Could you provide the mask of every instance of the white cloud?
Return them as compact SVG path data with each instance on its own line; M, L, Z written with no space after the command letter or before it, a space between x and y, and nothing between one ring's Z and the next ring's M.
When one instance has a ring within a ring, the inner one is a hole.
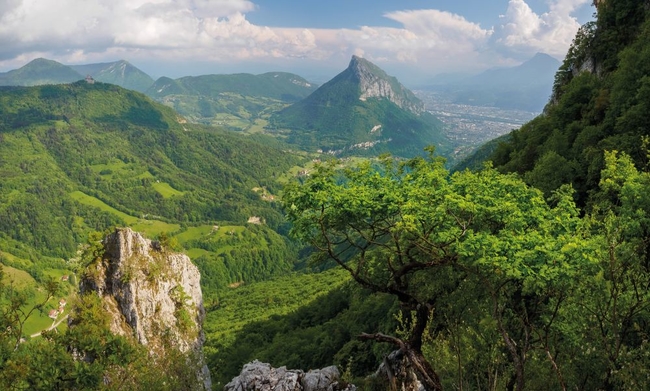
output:
M408 10L388 13L384 16L401 24L402 28L377 27L365 26L355 30L346 29L339 32L338 40L342 45L339 52L349 54L361 52L372 61L383 62L397 62L423 68L439 68L452 63L468 62L477 57L493 31L481 28L480 25L468 21L461 16L446 12L435 10Z
M549 11L540 15L534 12L524 0L510 0L506 13L502 16L503 22L495 35L497 44L514 51L528 54L537 51L543 52L560 57L564 56L576 32L580 26L576 18L571 15L583 5L590 3L590 0L553 0L549 6Z
M246 18L246 13L255 12L256 5L250 0L62 0L53 1L33 0L0 0L0 67L21 66L29 59L42 56L69 63L106 61L124 58L134 61L140 59L178 62L182 59L192 62L276 61L299 58L319 64L331 63L337 68L354 53L362 54L371 60L420 68L433 73L448 69L471 68L483 65L487 67L512 62L511 54L543 51L556 56L564 55L579 25L571 14L590 0L551 0L547 13L537 14L522 0L510 0L500 26L486 28L455 14L438 10L408 10L385 13L386 18L398 23L401 27L365 26L355 29L284 28L255 25Z

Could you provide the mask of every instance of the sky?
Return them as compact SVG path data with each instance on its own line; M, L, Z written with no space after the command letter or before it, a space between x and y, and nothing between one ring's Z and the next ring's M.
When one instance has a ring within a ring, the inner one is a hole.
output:
M579 26L593 18L592 0L241 0L0 0L0 72L18 68L33 59L42 57L68 64L82 64L126 60L154 77L165 76L173 77L217 73L284 71L297 73L313 81L325 81L346 67L352 55L359 55L373 62L401 80L413 83L423 82L440 73L475 73L491 68L517 65L540 51L562 60Z

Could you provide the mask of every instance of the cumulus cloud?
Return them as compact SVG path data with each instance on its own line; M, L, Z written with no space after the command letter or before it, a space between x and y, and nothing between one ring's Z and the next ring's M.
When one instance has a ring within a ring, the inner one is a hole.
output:
M536 14L524 0L510 0L500 26L484 27L461 16L440 10L405 10L386 13L385 18L398 23L400 27L366 26L354 29L325 29L269 27L252 24L245 15L256 10L256 5L250 0L61 0L53 1L29 0L0 0L0 67L18 66L35 57L42 56L69 63L104 61L126 58L131 60L144 59L200 61L204 62L263 61L298 58L321 63L336 62L336 68L352 54L362 54L373 61L403 64L438 71L451 68L506 64L513 60L510 54L543 51L556 56L564 55L578 27L578 22L570 15L590 0L550 0L548 12Z
M492 32L482 28L478 24L470 22L461 16L437 10L406 10L384 14L386 18L402 23L402 28L394 28L370 26L364 26L356 30L340 30L339 41L346 44L342 49L353 53L363 52L369 59L380 62L387 62L394 61L422 66L440 65L446 62L468 60L476 55L486 43Z
M513 51L527 53L539 51L560 57L564 56L574 36L580 25L576 18L571 15L583 5L590 3L590 0L553 0L549 6L549 11L540 15L534 12L524 0L510 0L505 15L502 15L503 24L499 28L496 35L496 44Z

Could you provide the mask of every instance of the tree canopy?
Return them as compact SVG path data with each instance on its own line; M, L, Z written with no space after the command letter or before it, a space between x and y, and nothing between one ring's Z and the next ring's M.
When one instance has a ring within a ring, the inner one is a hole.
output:
M394 296L399 300L403 328L394 335L369 330L359 338L391 343L402 352L427 389L440 390L452 380L477 388L487 375L486 369L493 364L504 388L522 390L535 378L552 379L562 390L574 384L611 385L620 365L622 345L633 350L643 346L631 341L631 333L640 332L638 320L648 301L639 289L644 285L648 274L639 257L643 251L639 237L647 237L644 220L639 220L643 195L639 193L648 174L637 172L627 155L609 154L601 186L607 196L598 212L581 217L569 187L563 187L546 200L542 192L525 184L516 174L501 174L489 166L479 172L466 171L449 174L442 159L431 156L400 162L386 157L377 164L364 163L353 169L341 169L334 163L321 165L304 183L291 185L285 192L284 201L295 235L312 245L320 262L333 262L346 270L358 284L375 292ZM572 348L598 342L603 351L614 350L597 371L584 378L579 365L590 365ZM453 354L459 357L455 375L438 357ZM485 349L491 348L500 354L491 359ZM460 349L476 353L461 358ZM602 329L598 337L587 330ZM637 216L635 225L629 218Z

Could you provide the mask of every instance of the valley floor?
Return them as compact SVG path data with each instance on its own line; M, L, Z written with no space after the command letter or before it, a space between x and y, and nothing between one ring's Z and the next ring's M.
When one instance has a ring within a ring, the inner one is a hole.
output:
M525 123L536 117L539 113L519 110L513 110L484 106L476 106L453 103L442 94L435 92L418 90L414 92L425 104L428 111L439 119L446 125L445 130L446 135L455 145L453 160L460 160L467 156L479 146L486 142L508 133L514 129L518 129Z

